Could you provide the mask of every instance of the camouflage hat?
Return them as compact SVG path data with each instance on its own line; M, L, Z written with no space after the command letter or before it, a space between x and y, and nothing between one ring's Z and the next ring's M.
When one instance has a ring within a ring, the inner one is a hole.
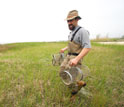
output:
M64 20L71 20L77 17L77 18L81 19L82 18L78 15L78 11L77 10L73 10L69 12L66 19Z

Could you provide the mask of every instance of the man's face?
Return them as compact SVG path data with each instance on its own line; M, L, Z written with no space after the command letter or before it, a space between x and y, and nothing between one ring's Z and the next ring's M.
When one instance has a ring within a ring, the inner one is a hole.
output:
M67 20L68 26L70 30L74 30L77 24L77 20L73 19L71 20Z

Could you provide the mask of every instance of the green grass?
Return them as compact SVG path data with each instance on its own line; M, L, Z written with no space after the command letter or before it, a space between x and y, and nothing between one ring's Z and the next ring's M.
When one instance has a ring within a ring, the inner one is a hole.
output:
M90 41L95 42L120 42L124 41L124 38L99 38L97 39L93 39Z
M120 107L124 106L124 68L124 46L116 45L103 45L95 43L92 43L92 49L88 55L84 58L83 63L89 67L91 72L89 77L85 79L88 85L84 88L92 94L92 96L78 95L74 102L70 102L70 91L62 82L58 74L59 68L58 66L52 66L51 62L52 58L52 54L58 53L60 49L66 46L68 44L65 42L55 42L51 43L43 42L41 43L18 43L5 45L0 47L0 107L83 107L116 107L114 106Z

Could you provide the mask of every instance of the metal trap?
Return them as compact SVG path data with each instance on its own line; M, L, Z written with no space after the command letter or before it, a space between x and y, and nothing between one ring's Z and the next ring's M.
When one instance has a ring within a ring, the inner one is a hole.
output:
M64 53L60 53L52 55L53 59L52 57L52 63L54 66L61 65L62 61L63 61L65 56Z
M65 85L69 85L78 81L79 81L83 79L83 73L80 68L76 67L71 67L71 68L62 72L61 75L62 80Z

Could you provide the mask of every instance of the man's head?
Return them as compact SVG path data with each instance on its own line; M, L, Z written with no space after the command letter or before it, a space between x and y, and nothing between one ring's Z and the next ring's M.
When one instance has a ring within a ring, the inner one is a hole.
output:
M75 28L78 24L78 20L82 19L81 18L78 14L78 11L77 10L73 10L69 12L67 18L66 18L68 25L68 26L70 30L74 30Z

